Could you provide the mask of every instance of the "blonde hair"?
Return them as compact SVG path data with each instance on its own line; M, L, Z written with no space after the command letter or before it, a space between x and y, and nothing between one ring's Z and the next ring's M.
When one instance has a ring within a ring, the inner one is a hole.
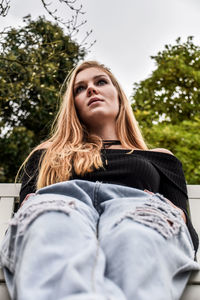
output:
M45 148L45 150L40 161L39 173L37 183L37 189L58 182L69 180L73 172L78 175L82 176L86 173L103 167L101 155L102 141L100 137L90 134L85 125L82 124L78 117L74 102L74 93L73 91L75 79L78 73L86 69L94 67L100 69L108 75L116 89L118 93L120 110L116 120L116 132L123 148L130 149L140 149L145 150L147 147L143 139L137 123L128 100L125 94L117 81L111 71L102 64L95 61L85 61L76 67L64 83L67 87L62 97L62 102L58 113L52 127L52 131L49 139L37 146L30 154L25 161L23 165L27 162L32 153L39 149Z

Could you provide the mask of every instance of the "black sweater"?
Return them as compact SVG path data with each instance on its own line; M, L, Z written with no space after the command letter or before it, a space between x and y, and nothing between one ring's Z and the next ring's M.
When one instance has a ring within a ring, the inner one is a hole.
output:
M197 250L199 241L197 234L192 225L187 213L188 209L188 200L185 180L181 162L174 156L167 153L144 150L135 150L130 155L128 150L118 149L106 149L104 152L102 149L102 158L104 162L104 168L99 169L81 176L75 174L69 179L79 179L91 181L99 181L105 183L110 183L123 185L143 190L146 189L152 192L162 194L185 212L186 216L186 222L193 242L195 251ZM22 178L22 185L20 193L20 202L22 202L26 195L36 191L36 184L38 173L38 167L41 155L44 150L37 150L32 155L26 164L25 171ZM108 162L108 164L105 164L105 157Z

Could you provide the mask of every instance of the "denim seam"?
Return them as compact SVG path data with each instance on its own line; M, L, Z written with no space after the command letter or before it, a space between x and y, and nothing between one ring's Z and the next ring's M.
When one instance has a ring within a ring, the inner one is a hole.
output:
M98 263L99 253L100 246L98 238L98 223L97 221L96 230L96 234L97 242L96 240L97 246L94 260L94 264L92 270L91 277L92 289L95 293L96 292L96 288L95 275L96 268ZM94 187L93 194L93 204L98 213L99 212L98 207L98 197L100 186L101 183L97 181Z
M100 209L98 202L98 196L101 183L97 181L95 185L93 195L93 199L94 203L93 204L98 213L99 213L99 209Z
M3 259L1 259L0 266L2 268L5 266L12 272L14 273L14 268L15 270L14 265L14 260L12 258L8 258L6 254L5 256L3 252L1 252L0 255Z

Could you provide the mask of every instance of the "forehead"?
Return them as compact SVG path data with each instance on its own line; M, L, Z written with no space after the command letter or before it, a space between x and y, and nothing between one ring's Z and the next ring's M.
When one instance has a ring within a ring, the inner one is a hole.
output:
M95 67L90 67L92 68L88 68L79 72L76 76L74 84L76 84L81 81L88 81L93 79L94 77L99 76L105 76L109 78L109 75L108 77L107 73L100 69Z

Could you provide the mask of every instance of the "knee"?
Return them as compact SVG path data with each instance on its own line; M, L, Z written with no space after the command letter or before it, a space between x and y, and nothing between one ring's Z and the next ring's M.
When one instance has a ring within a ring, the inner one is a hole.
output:
M59 235L63 233L65 233L65 229L68 224L68 220L69 216L66 214L62 212L54 211L47 211L38 216L29 224L27 228L26 232L32 239L35 235L38 238L47 239L55 235Z
M142 245L146 248L152 248L150 249L156 248L160 245L164 243L165 243L165 238L158 232L154 229L150 227L127 218L128 219L125 219L119 224L114 227L110 235L111 241L112 239L114 243L119 246L123 244L128 246L129 245L132 247L138 247Z

